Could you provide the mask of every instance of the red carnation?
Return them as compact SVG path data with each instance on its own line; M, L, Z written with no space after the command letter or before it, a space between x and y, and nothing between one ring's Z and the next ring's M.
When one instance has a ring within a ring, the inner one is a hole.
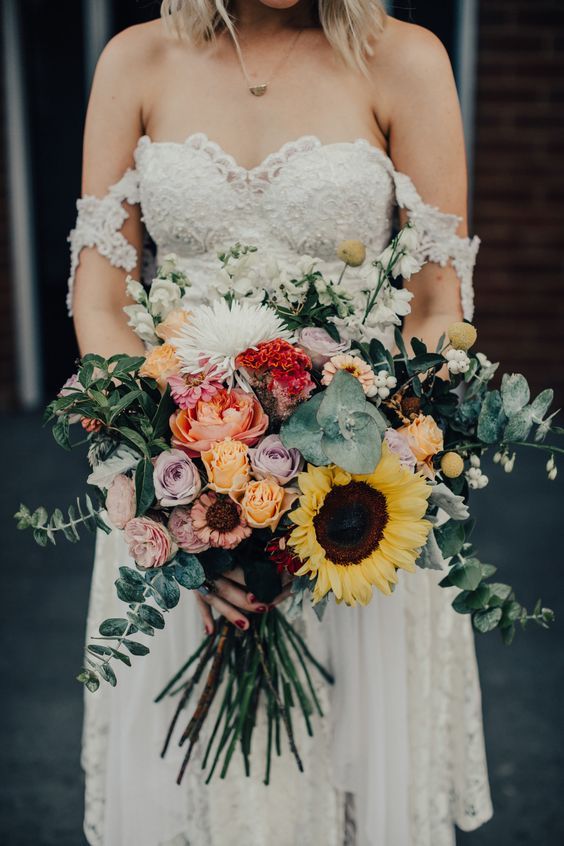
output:
M266 551L270 558L276 566L279 573L282 573L286 569L289 574L294 575L302 565L300 558L291 551L287 544L287 534L269 541L266 547Z

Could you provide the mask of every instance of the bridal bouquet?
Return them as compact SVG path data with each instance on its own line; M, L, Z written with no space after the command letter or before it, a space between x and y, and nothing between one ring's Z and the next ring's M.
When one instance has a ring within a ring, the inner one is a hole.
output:
M97 493L64 512L19 507L18 527L29 528L42 546L62 535L77 542L81 526L122 531L134 564L120 566L115 591L124 604L124 616L100 621L99 634L89 645L80 681L94 692L102 680L116 685L115 666L150 651L135 635L154 635L179 601L181 588L212 592L216 577L240 569L249 592L270 607L243 633L223 619L158 696L179 695L178 707L163 748L165 754L180 715L197 688L199 699L179 742L187 745L179 783L213 702L221 698L202 762L210 779L219 764L223 777L238 745L249 771L251 740L259 701L264 697L269 720L265 780L268 784L273 748L280 755L282 728L300 769L301 762L293 731L293 713L300 712L311 734L311 715L322 710L313 677L317 672L330 682L330 675L310 651L294 623L303 602L311 600L320 618L331 594L337 602L368 604L375 588L387 595L417 567L443 570L442 587L457 587L453 609L470 616L478 632L498 629L509 644L519 623L549 624L553 613L539 604L529 614L508 584L491 580L497 568L481 561L472 544L468 491L488 484L480 459L489 448L507 472L512 469L517 445L545 451L549 478L556 476L555 455L564 449L543 443L551 428L551 389L533 398L522 374L503 375L500 389L489 386L498 366L472 350L478 333L469 322L448 326L435 351L414 337L408 349L399 329L412 295L394 284L419 270L416 231L407 224L380 255L368 259L362 242L345 241L336 248L343 267L338 279L327 279L308 255L289 268L251 246L237 244L219 257L218 274L210 280L210 304L191 305L188 279L168 256L148 290L129 277L128 290L135 304L125 307L131 324L147 346L146 357L87 355L46 412L58 444L70 448L70 424L79 421L87 433L92 471L87 480ZM293 594L284 612L270 604L289 580Z

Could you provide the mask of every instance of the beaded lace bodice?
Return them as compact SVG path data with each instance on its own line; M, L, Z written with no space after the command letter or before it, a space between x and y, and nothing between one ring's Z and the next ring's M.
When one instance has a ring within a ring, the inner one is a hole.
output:
M217 253L238 241L256 245L281 259L307 254L321 258L319 269L330 272L336 269L335 246L341 240L349 238L361 239L371 250L380 251L390 239L394 207L404 208L420 234L420 257L444 265L451 262L459 278L465 318L471 319L473 308L472 272L480 239L461 238L456 234L459 218L424 203L409 176L396 171L389 156L365 139L325 144L311 134L285 144L255 168L245 169L203 133L192 134L183 142L154 142L145 134L139 139L134 152L135 165L100 198L86 195L77 201L77 222L69 237L71 248L68 307L72 313L72 287L82 247L93 246L115 266L131 272L137 261L136 251L120 232L127 215L123 202L140 203L146 232L156 246L157 258L174 251L193 282L191 296L205 301L208 288L207 275L217 267ZM144 275L150 274L151 265L145 252Z

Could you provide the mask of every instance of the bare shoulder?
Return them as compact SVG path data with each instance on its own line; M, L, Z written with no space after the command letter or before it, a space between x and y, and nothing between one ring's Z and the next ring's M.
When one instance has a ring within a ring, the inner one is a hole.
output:
M131 26L114 35L106 44L99 58L98 66L109 73L120 73L126 70L145 71L162 56L170 42L170 37L166 32L160 18L146 23Z
M370 60L369 67L373 85L375 108L381 124L389 128L394 115L418 103L422 105L430 98L445 98L450 102L456 95L453 72L449 56L443 44L435 34L423 27L388 17L386 25L374 48L374 53Z

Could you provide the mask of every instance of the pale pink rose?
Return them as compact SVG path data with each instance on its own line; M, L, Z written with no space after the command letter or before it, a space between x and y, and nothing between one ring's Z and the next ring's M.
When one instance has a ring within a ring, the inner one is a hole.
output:
M136 506L136 497L134 480L123 474L119 474L113 480L109 486L106 497L105 504L109 519L114 526L119 529L123 529L128 522L135 516Z
M177 550L177 547L166 528L161 524L147 517L137 517L130 520L126 525L124 531L125 540L129 547L129 553L139 566L146 569L162 566L173 557Z
M186 552L195 553L203 552L209 548L209 544L205 542L195 533L192 522L191 509L186 507L178 506L172 510L168 523L168 528L171 535L180 548Z
M161 506L167 507L187 504L194 500L200 491L201 483L199 472L192 460L182 451L177 449L172 449L161 452L154 464L153 478L156 497Z
M397 455L402 466L412 471L415 471L416 460L405 435L401 432L392 428L387 428L384 435L384 440L391 452Z
M350 345L350 341L335 341L326 330L320 327L303 327L298 334L298 343L311 358L313 366L318 369L322 369L325 362L335 355L347 351Z

